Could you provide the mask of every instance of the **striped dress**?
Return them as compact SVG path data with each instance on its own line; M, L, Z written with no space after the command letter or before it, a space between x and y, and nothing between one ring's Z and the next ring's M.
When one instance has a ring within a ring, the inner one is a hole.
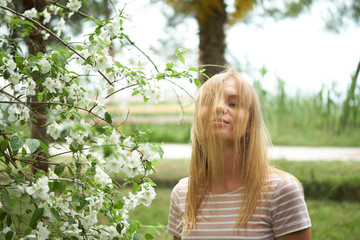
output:
M311 224L302 189L296 180L292 178L277 174L271 174L269 178L271 186L265 195L266 198L259 202L255 211L252 217L246 226L235 227L242 199L243 187L225 194L209 194L205 199L201 205L195 228L186 233L182 231L181 221L184 215L186 198L188 185L188 178L181 179L172 191L171 198L168 225L168 232L173 235L183 239L252 239L258 240L263 239L270 240L294 232L311 227Z

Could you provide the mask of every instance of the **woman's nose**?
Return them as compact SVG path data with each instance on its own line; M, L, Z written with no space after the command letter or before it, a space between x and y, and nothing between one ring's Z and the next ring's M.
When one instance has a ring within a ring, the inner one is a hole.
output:
M216 110L217 114L224 114L226 111L226 107L224 102L222 101L221 101L217 103L216 106Z

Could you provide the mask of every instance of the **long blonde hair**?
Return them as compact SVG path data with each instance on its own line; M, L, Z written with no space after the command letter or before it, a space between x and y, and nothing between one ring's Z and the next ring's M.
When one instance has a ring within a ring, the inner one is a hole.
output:
M237 92L239 96L237 112L242 112L248 120L247 125L244 127L244 117L235 119L234 128L234 138L235 156L242 159L238 175L242 181L244 189L244 197L242 206L240 208L238 220L238 225L247 223L256 209L256 205L262 196L262 189L266 184L267 175L269 171L269 166L267 156L267 150L270 143L270 139L262 118L261 109L258 97L251 85L245 81L239 73L232 71L226 71L210 78L200 87L195 108L194 119L191 132L192 152L190 167L188 192L184 220L184 231L193 229L196 224L196 219L201 203L209 192L210 186L212 184L222 183L224 179L224 165L223 161L219 161L222 151L221 138L220 140L212 136L213 127L208 124L212 117L217 117L216 103L222 97L224 82L230 79L235 79L238 87Z

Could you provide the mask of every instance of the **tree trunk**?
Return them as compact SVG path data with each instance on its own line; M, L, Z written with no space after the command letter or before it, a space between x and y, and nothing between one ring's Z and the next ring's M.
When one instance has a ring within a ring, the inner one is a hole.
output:
M203 15L202 17L196 16L199 28L199 36L200 40L199 45L199 64L201 69L206 69L205 73L210 77L224 70L225 68L226 61L224 56L226 47L225 42L225 35L224 28L227 21L227 15L225 9L225 4L223 0L221 0L223 9L214 9L211 16L209 16L204 20ZM206 81L206 77L198 76L202 83ZM199 10L201 13L201 9L199 9Z
M43 90L38 88L36 90L36 95L32 97L30 105L31 111L30 117L38 121L31 124L31 138L38 139L48 145L48 140L46 134L46 130L47 110L48 112L47 105L39 103L38 100L38 93ZM30 54L35 55L39 52L46 53L46 42L41 35L40 31L33 29L29 37L25 38L25 41L28 47ZM49 165L48 159L45 153L39 148L33 155L35 162L32 167L33 174L38 170L42 170L46 172L48 171ZM38 12L42 12L45 8L47 4L45 0L22 0L24 11L35 7ZM41 76L32 76L35 82ZM42 20L40 17L40 23Z

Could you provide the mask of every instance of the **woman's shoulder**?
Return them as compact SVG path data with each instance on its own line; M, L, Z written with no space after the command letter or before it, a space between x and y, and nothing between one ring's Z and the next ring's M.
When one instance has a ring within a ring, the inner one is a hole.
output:
M271 190L275 192L279 192L284 193L296 190L300 191L304 191L300 182L296 177L289 173L275 168L272 168L269 173L268 176L268 183L270 187Z
M174 192L176 192L178 194L183 194L187 192L188 186L188 177L187 177L180 179L176 185L174 186L173 191Z

